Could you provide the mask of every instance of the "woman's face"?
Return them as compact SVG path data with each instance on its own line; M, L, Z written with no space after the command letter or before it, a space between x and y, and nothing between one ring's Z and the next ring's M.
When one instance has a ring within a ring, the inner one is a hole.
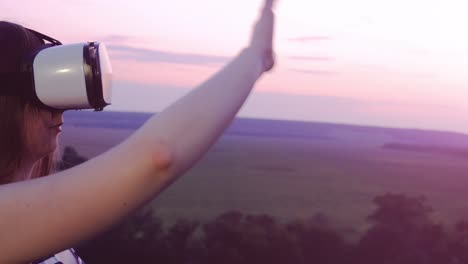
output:
M57 111L53 112L47 110L39 109L32 107L27 107L25 113L25 135L27 150L30 155L35 159L39 159L55 151L58 145L58 136L62 130L61 126L63 123L63 111Z

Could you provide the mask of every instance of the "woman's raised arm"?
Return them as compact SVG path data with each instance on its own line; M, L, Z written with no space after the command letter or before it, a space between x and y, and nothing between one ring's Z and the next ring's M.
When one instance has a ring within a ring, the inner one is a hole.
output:
M153 198L194 164L219 137L232 120L246 99L253 86L262 73L271 69L274 63L272 49L274 15L271 9L274 0L267 0L259 20L255 26L250 45L214 76L159 114L154 116L149 120L127 140L103 154L85 163L68 170L42 178L0 186L0 263L24 263L46 255L55 253L70 247L101 232L129 213Z

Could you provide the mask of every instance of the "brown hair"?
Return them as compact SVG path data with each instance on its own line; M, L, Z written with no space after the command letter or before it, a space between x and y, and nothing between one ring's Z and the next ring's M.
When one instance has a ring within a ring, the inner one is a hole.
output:
M16 181L27 180L26 176L18 178L13 178L14 173L18 169L24 158L25 152L28 148L25 136L32 132L27 130L25 125L31 117L30 111L26 109L34 109L34 106L25 99L18 96L4 95L0 95L0 184L10 183ZM9 73L19 71L22 59L27 54L45 43L44 42L22 26L10 22L0 21L0 73ZM54 152L37 161L34 166L31 174L31 178L35 178L47 175L51 173L53 169L54 157Z

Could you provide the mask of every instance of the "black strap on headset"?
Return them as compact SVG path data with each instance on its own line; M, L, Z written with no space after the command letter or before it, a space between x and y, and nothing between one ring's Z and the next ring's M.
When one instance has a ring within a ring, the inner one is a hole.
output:
M43 34L34 30L28 28L24 28L27 30L31 32L41 39L49 42L55 46L57 45L61 45L63 44L59 41L49 36Z

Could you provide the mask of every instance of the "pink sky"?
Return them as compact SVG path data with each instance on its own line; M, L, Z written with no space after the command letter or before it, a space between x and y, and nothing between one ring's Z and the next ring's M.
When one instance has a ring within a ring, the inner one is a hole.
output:
M326 1L282 0L277 7L276 51L279 61L273 73L263 76L239 116L336 122L385 126L437 129L468 133L468 42L466 9L464 1L416 0L409 1L331 0ZM172 0L135 1L132 5L129 1L47 0L39 1L3 0L0 3L1 19L19 23L55 37L65 43L100 40L109 46L116 82L112 110L145 111L159 111L215 72L247 44L251 27L262 0L239 0L235 1L207 0L190 1Z

